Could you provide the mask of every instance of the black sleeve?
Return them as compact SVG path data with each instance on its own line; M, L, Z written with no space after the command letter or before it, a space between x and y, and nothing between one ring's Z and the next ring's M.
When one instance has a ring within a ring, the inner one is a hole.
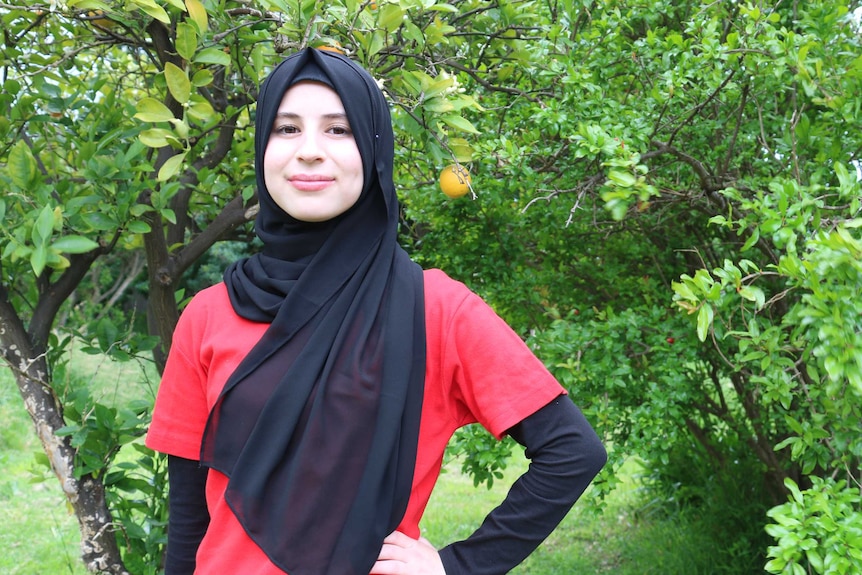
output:
M165 559L165 575L192 575L195 569L197 550L209 524L209 515L206 503L206 494L205 490L208 468L202 467L198 461L168 455L169 488L169 508L167 549Z
M503 575L521 563L555 529L606 462L607 454L600 440L581 412L567 396L561 396L510 429L509 435L526 448L525 454L531 461L528 469L512 486L504 501L487 516L481 526L467 539L448 545L439 552L447 575Z

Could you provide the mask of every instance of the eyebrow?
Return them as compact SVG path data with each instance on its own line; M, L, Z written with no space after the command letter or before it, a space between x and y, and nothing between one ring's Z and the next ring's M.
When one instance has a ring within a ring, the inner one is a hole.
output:
M336 112L338 113L330 113L320 116L324 119L332 120L347 119L346 113ZM284 118L293 119L300 118L301 115L293 112L285 111L280 111L276 114L276 118Z

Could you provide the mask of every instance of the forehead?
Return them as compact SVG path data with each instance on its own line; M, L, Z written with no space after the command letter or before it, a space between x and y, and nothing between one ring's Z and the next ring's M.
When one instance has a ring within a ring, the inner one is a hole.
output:
M291 112L324 110L328 113L336 112L344 113L344 105L337 92L325 84L311 81L301 81L291 86L283 95L279 108L279 113L287 111Z

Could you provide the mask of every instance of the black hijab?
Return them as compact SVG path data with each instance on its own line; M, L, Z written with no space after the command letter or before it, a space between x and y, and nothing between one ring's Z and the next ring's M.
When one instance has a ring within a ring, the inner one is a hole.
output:
M368 575L385 537L398 526L407 507L415 462L425 373L425 334L422 272L397 244L398 203L392 178L394 142L388 104L373 78L357 64L336 53L306 49L285 59L262 84L256 112L255 157L260 206L255 228L264 245L263 252L233 264L224 274L233 309L243 318L272 324L229 379L208 420L201 448L201 462L230 476L225 498L245 530L274 563L291 575ZM278 108L287 89L303 79L322 82L337 92L343 104L363 162L364 186L356 204L337 218L321 223L300 222L279 209L267 191L262 171L264 154Z

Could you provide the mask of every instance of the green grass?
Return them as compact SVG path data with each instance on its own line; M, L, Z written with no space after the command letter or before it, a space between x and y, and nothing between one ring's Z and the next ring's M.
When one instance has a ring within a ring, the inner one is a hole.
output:
M712 573L709 554L710 544L695 520L682 514L668 518L651 518L640 512L636 480L637 466L630 464L623 469L623 484L609 497L604 513L598 514L588 506L589 491L545 543L520 566L511 572L515 575L611 574L618 575L706 575ZM56 479L36 458L41 449L14 382L5 366L0 366L0 463L4 471L0 478L0 506L3 520L0 524L0 573L11 575L85 575L86 571L78 560L80 539L75 518L69 510ZM516 455L503 478L490 490L473 486L472 480L458 472L459 462L450 463L438 482L422 524L423 535L438 547L466 537L479 526L485 515L504 498L506 488L526 468L523 460ZM87 373L102 401L109 403L152 392L151 385L131 364L117 365L98 363L96 357L76 357L77 368Z

